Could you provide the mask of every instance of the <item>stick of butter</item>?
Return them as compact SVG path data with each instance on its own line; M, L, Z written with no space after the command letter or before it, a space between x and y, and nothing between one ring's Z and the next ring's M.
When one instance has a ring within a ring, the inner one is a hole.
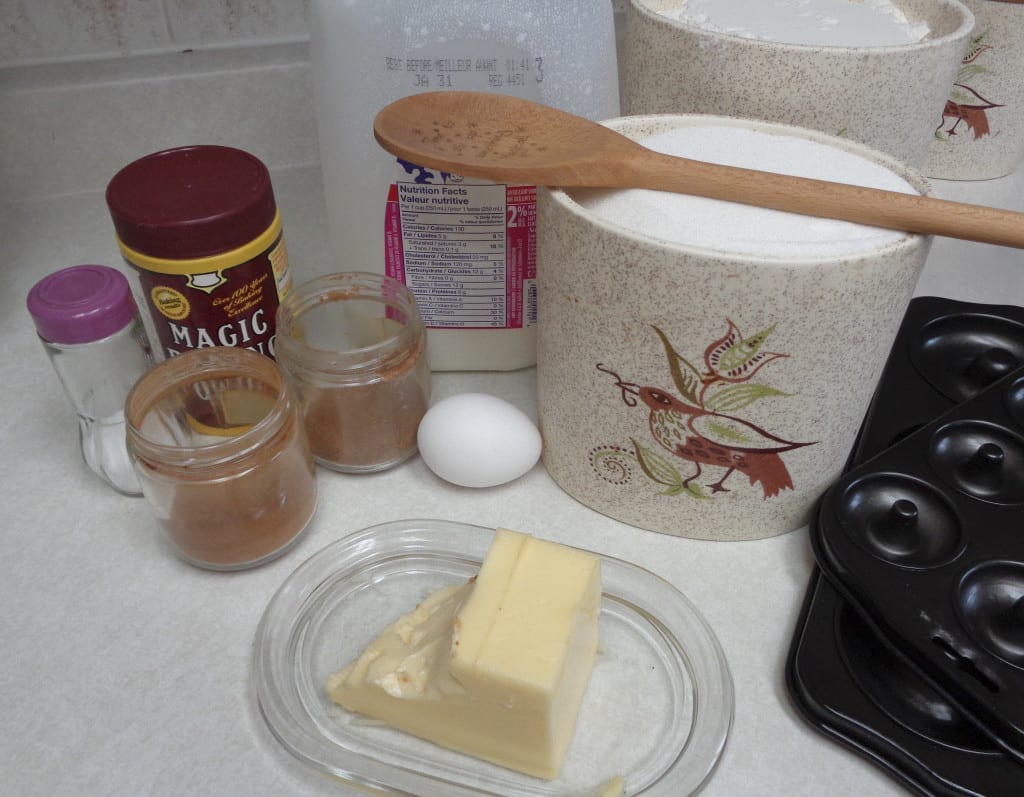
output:
M558 777L596 656L601 595L600 560L594 555L517 532L499 529L477 577L464 584L449 585L431 594L411 612L388 626L354 662L328 679L327 691L335 703L430 741L518 771L545 778Z

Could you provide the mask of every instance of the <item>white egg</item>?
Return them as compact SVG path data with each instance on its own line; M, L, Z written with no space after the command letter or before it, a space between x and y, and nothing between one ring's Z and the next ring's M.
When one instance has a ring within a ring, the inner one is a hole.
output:
M427 411L418 427L418 447L425 464L439 477L455 484L468 487L491 487L511 481L528 472L539 459L542 445L540 433L530 418L517 407L495 396L479 393L463 393L441 400Z

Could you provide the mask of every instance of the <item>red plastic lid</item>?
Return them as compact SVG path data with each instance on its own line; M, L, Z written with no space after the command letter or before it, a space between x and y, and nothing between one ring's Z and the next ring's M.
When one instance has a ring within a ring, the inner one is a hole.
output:
M118 237L129 248L152 257L174 260L200 258L227 252L249 243L269 227L276 216L276 206L268 170L258 158L241 150L225 146L197 145L166 150L146 156L127 165L114 176L107 187L106 199Z

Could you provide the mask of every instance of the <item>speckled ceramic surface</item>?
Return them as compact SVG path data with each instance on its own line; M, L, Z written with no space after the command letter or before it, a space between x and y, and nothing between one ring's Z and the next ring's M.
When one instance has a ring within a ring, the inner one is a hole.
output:
M910 21L927 21L931 32L925 40L910 45L869 48L787 45L704 30L664 15L665 9L678 8L683 0L631 0L627 12L621 84L623 114L686 113L717 114L797 125L858 141L893 155L912 166L921 167L933 137L936 118L946 99L973 27L973 15L957 0L894 0Z
M1024 156L1024 17L1024 0L963 0L975 15L976 24L967 53L963 58L952 90L934 130L934 138L923 170L927 175L940 178L969 180L998 178L1011 173Z
M539 300L544 310L538 333L538 402L544 446L543 461L552 477L566 492L597 511L639 527L692 538L743 540L777 535L804 525L818 496L841 471L926 256L931 239L910 235L861 256L796 261L738 256L661 241L600 220L561 191L542 192L539 254L551 267L540 271ZM890 167L924 193L925 180L881 153L815 132L761 123L697 116L650 116L611 120L610 126L638 139L683 124L728 124L797 135L843 147ZM731 449L725 440L747 440Z

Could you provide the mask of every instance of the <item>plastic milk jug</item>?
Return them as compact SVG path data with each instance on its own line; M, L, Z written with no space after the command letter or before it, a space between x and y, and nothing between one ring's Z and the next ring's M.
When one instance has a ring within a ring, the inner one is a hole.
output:
M492 91L534 100L599 121L619 115L619 101L612 0L311 0L311 59L320 151L335 270L383 272L404 282L413 291L428 331L429 356L434 370L510 370L535 363L536 270L547 265L536 260L536 186L491 183L420 167L387 154L373 139L372 124L377 111L392 101L414 93L444 90Z

